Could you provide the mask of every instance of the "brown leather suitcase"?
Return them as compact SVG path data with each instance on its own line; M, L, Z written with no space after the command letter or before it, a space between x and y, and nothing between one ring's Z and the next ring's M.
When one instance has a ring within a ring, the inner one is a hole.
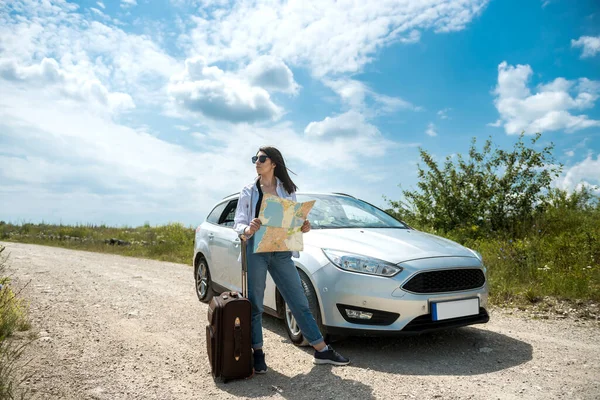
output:
M208 323L206 330L207 351L213 378L226 382L230 380L247 378L253 375L253 362L251 344L251 302L244 297L247 292L246 242L242 239L242 293L234 292L226 292L212 298L208 311Z

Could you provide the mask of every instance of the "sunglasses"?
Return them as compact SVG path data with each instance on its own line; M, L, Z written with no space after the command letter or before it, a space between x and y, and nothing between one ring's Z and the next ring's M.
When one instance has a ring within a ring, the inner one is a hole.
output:
M253 156L252 159L252 163L254 164L258 161L260 161L260 163L264 163L269 157L266 155L261 155L259 156Z

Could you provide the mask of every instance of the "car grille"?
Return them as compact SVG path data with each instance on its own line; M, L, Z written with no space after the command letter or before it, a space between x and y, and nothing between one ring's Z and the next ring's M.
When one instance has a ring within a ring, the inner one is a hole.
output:
M401 287L405 290L416 293L435 293L461 291L482 287L485 283L485 277L481 269L452 269L448 270L430 271L418 273Z

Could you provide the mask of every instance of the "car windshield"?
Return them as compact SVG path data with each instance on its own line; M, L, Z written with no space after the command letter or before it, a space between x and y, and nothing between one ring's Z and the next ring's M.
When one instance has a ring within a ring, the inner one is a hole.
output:
M408 229L406 225L379 209L363 201L348 196L336 195L318 195L298 194L296 199L300 202L304 202L312 200L316 200L315 204L307 217L310 222L313 229L354 228L393 228Z

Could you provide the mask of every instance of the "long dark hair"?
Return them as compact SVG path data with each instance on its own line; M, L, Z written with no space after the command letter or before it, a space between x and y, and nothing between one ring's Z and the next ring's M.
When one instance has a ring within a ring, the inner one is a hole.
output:
M261 148L258 150L264 152L275 165L274 175L282 182L286 191L290 194L297 191L298 188L291 179L288 173L285 163L284 159L281 153L276 147L266 146Z

